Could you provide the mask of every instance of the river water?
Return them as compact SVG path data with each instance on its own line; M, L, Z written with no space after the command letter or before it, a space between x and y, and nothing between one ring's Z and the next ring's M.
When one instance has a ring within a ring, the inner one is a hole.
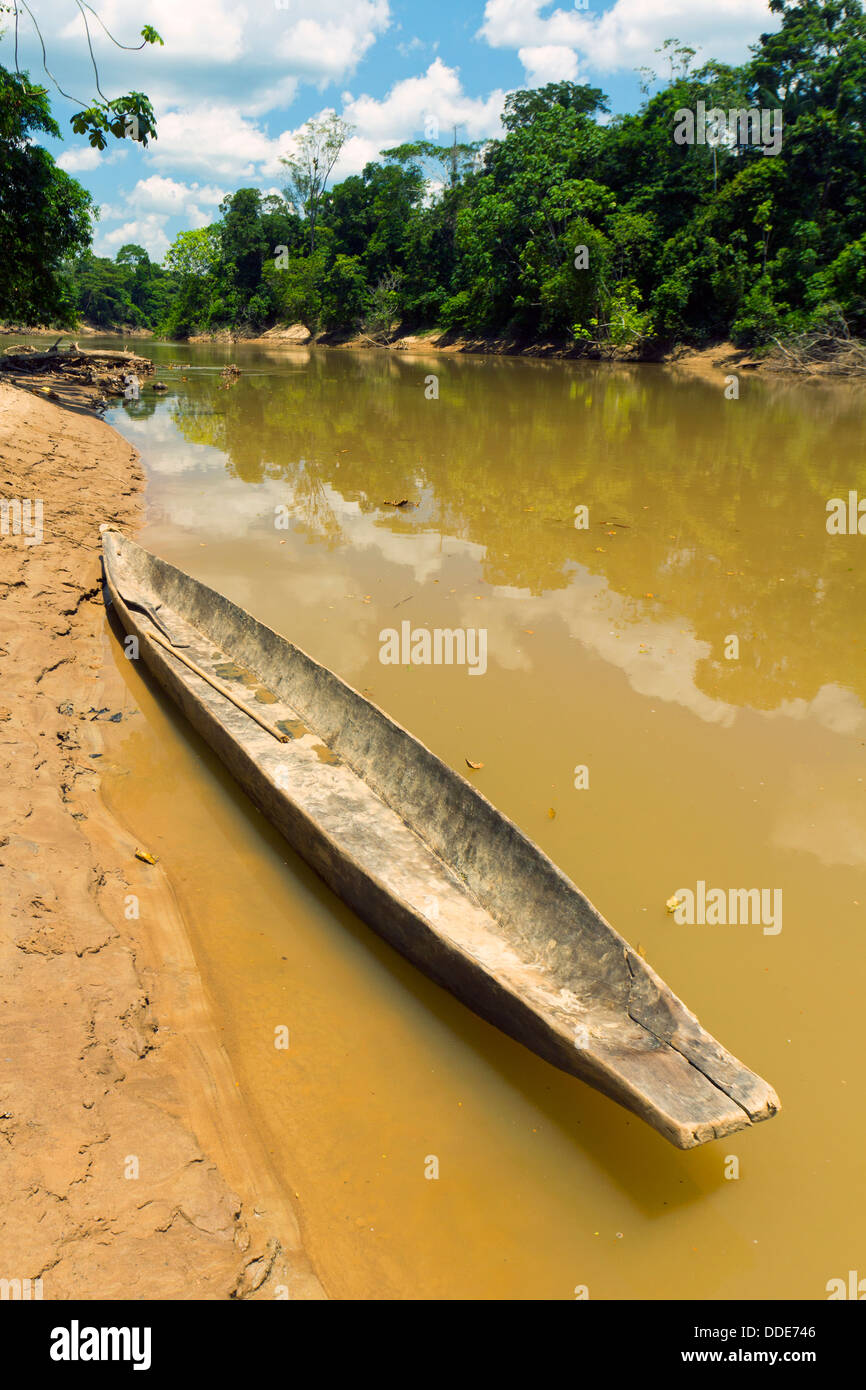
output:
M866 536L827 534L827 501L865 486L863 389L741 378L739 400L725 399L724 382L665 369L214 344L145 346L170 390L112 407L107 417L140 451L149 476L143 544L238 602L366 693L466 777L545 849L722 1042L778 1089L784 1110L773 1122L684 1154L625 1112L503 1037L417 973L340 904L256 812L165 699L107 642L141 712L114 732L108 799L174 880L238 1082L286 1187L296 1196L307 1248L329 1293L342 1298L564 1298L718 1298L825 1297L827 1280L866 1269L862 1192L865 1130L861 1066L866 888ZM407 620L413 627L487 630L487 670L382 663L380 633ZM679 925L664 904L701 880L709 887L782 890L781 924ZM219 371L230 360L243 374L227 387ZM289 1050L274 1048L277 1027L289 1028Z

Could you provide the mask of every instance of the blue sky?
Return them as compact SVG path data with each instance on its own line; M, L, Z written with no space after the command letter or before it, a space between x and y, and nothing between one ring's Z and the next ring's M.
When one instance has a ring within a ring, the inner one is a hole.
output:
M334 177L355 173L389 144L420 137L432 118L444 144L456 123L460 139L479 140L500 134L500 113L506 92L564 78L591 82L610 94L612 111L633 110L640 99L635 69L645 64L663 72L654 50L668 37L677 37L708 57L741 62L761 32L778 27L764 0L436 0L253 0L247 4L224 0L93 0L93 7L119 41L135 43L143 23L153 23L166 45L127 53L115 48L89 15L103 92L112 97L131 89L147 91L156 112L159 136L146 150L122 140L100 154L71 132L68 121L76 108L54 92L54 112L67 137L49 145L60 164L89 188L101 210L93 241L96 253L113 256L124 242L138 242L159 260L178 231L214 221L221 197L245 185L278 192L284 182L278 156L291 151L294 135L307 119L332 108L355 126ZM83 23L74 0L29 0L46 41L48 65L66 91L88 103L95 94ZM41 50L29 17L21 16L18 64L43 81ZM14 67L11 21L0 41L0 63Z

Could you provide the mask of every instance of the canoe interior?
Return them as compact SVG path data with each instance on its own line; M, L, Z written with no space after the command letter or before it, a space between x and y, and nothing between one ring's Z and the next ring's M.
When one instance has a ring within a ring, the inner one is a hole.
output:
M772 1116L780 1107L773 1090L716 1042L661 980L544 853L464 779L390 718L320 664L230 601L112 530L102 534L106 585L123 627L140 640L140 656L267 816L342 898L385 939L474 1010L560 1068L583 1079L640 1116L680 1148L689 1148ZM288 741L280 742L182 663L181 655L193 661L272 723ZM147 637L167 632L178 646L178 657Z

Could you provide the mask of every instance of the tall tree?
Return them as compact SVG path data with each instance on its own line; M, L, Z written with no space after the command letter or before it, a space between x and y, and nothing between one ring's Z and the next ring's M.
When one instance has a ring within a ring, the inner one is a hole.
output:
M530 126L542 114L555 108L560 108L578 115L592 116L598 111L608 111L608 98L600 89L565 81L549 83L538 89L514 91L506 97L502 120L506 130L511 131Z
M320 206L330 175L353 128L331 111L322 119L308 121L297 138L294 154L281 157L280 162L288 169L288 182L285 190L287 198L299 215L306 215L309 227L310 252L315 250L316 227Z
M419 170L428 182L454 187L479 167L483 142L457 142L456 138L451 145L438 145L428 140L421 140L404 144L381 151L383 159L400 164L406 168Z
M248 188L239 190L225 199L219 207L223 220L220 228L222 261L237 291L244 300L254 292L260 281L265 257L269 250L261 215L261 195L259 190Z

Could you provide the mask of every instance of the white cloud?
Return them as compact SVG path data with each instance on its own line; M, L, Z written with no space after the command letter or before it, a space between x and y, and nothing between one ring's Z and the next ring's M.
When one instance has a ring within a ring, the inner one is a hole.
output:
M397 47L398 51L402 57L406 58L410 57L413 53L430 48L434 53L438 50L439 44L438 39L429 43L416 36L408 42L398 42Z
M447 143L456 124L460 140L473 141L499 132L500 115L504 102L504 92L496 90L484 98L473 98L463 91L458 68L450 68L437 56L424 74L398 81L381 101L367 95L355 98L349 93L344 94L343 117L356 127L356 132L347 144L335 173L338 178L360 170L367 161L378 158L379 150L423 135L426 129L434 131L429 138Z
M467 138L477 138L496 129L504 95L497 90L484 99L470 97L463 92L458 68L447 66L438 56L422 75L401 80L394 85L382 101L364 95L354 99L347 93L344 117L358 126L359 132L371 139L389 139L397 132L404 138L423 129L427 116L434 116L442 132L447 131L455 122L464 127Z
M127 200L128 204L138 208L175 214L184 213L192 206L201 204L218 205L226 194L213 186L202 186L197 183L187 185L159 175L152 176L138 181Z
M74 173L93 170L105 164L113 164L127 156L129 147L119 144L104 152L88 144L63 151L56 159L58 166L68 173Z
M168 55L169 59L200 60L206 52L213 62L232 63L244 52L249 26L249 8L222 0L184 0L183 5L174 0L148 0L146 17L128 0L102 0L99 6L99 18L119 42L132 45L137 41L144 17L159 32L166 46L163 50L157 44L152 52ZM80 47L84 32L80 16L76 12L69 17L69 9L64 0L43 0L39 7L40 25L45 33L52 33ZM88 16L97 62L110 45L98 21Z
M428 138L449 142L455 124L460 139L470 141L498 133L505 92L498 89L485 98L473 98L463 91L458 68L448 67L437 57L422 75L397 81L382 100L364 94L355 98L349 90L342 94L342 117L354 128L332 173L332 183L360 172L367 163L378 159L381 150L431 132ZM285 132L272 141L262 135L250 143L260 164L259 176L281 179L285 172L279 161L280 157L291 152L302 125ZM230 162L235 146L234 132L230 128L229 137L216 156L221 160ZM219 135L211 129L211 159ZM325 108L314 114L320 120L334 108ZM247 166L246 176L253 177L253 167ZM247 151L251 146L245 142L242 147ZM168 162L178 162L173 155Z
M567 80L572 81L576 80L578 73L578 59L573 49L562 45L544 45L535 47L521 47L518 51L518 56L526 72L526 78L530 86L541 86L551 82Z
M99 17L122 44L135 45L145 18L161 34L165 45L148 46L133 54L116 49L92 15L87 16L103 89L111 95L134 87L149 93L159 118L159 108L202 99L237 101L239 72L243 74L244 111L260 113L273 107L277 96L288 102L300 81L319 85L347 78L391 24L388 0L291 0L280 6L273 0L181 0L148 0L146 14L130 0L100 0ZM92 90L93 82L81 15L67 0L39 0L39 26L49 38L49 64L65 89L84 99ZM38 40L26 18L22 23L23 65L41 71L42 59Z
M56 160L59 167L68 173L73 173L96 169L102 162L102 154L97 148L88 145L64 151Z
M278 57L290 64L297 75L318 80L338 80L353 70L388 24L388 6L385 0L355 0L350 4L325 3L304 6L314 11L314 15L301 18L287 29L277 46ZM331 17L322 17L330 10L337 12Z
M141 245L147 250L152 259L160 260L171 244L165 230L166 216L159 214L149 214L142 217L128 221L110 231L102 232L94 238L93 254L113 256L124 244L131 243Z
M217 206L225 195L219 187L194 183L188 185L157 174L138 181L131 191L121 195L122 200L118 205L103 204L100 209L100 221L95 231L94 252L98 255L114 255L119 247L130 241L143 245L153 259L161 259L172 241L166 230L170 218L178 219L183 227L196 228L208 225L215 219ZM108 229L103 224L120 220L121 226Z
M170 166L174 169L205 169L213 175L229 180L254 179L259 166L271 167L276 157L279 141L271 139L256 122L245 115L238 105L211 102L187 106L167 112L159 118L159 141L151 147L150 161L158 167Z
M551 0L487 0L480 34L492 47L531 51L567 49L599 73L609 73L661 62L655 51L668 37L676 36L706 57L740 63L748 57L748 44L756 40L761 33L778 27L778 18L770 14L765 0L672 0L618 0L601 14L551 7Z

